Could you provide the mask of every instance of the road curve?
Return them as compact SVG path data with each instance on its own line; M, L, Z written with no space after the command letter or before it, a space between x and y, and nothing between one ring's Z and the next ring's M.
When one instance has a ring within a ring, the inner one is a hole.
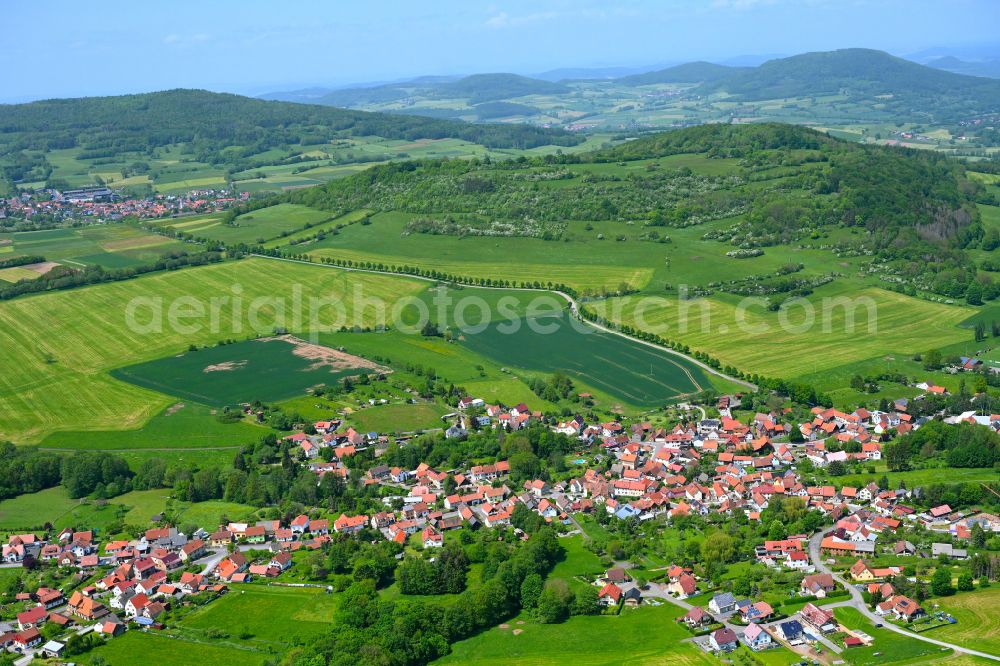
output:
M870 610L864 600L862 594L859 590L830 569L821 558L820 545L823 537L835 529L831 527L814 535L809 542L809 552L812 563L819 572L831 574L833 578L847 589L851 596L850 602L841 602L830 606L849 605L860 612L875 624L882 624L884 628L912 639L918 640L967 654L991 660L1000 662L1000 656L974 650L957 645L929 638L903 629L887 621Z
M595 329L624 338L655 349L684 359L709 373L726 380L746 387L752 391L757 390L757 386L750 382L726 374L697 359L673 349L626 334L618 330L585 319L580 315L577 301L569 294L555 289L520 287L501 287L474 285L468 285L457 283L464 287L484 289L554 293L566 300L570 307L571 313L578 320ZM302 260L251 253L246 256L314 266L337 269L347 272L371 273L396 277L415 279L435 283L448 281L437 278L373 269L346 267Z

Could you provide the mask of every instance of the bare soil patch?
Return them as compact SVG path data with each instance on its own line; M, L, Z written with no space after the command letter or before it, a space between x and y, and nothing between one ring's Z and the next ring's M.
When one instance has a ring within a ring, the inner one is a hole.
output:
M222 363L210 365L204 368L203 372L207 373L214 372L224 372L233 371L245 367L247 363L246 359L241 361L227 361Z
M170 407L166 410L165 415L169 416L174 414L184 408L185 404L182 402L178 402Z
M367 359L324 346L310 343L290 335L284 335L275 337L261 339L261 341L268 341L279 340L294 345L293 355L315 362L309 369L310 370L327 367L334 371L353 369L366 369L385 374L392 371L388 368L379 365Z

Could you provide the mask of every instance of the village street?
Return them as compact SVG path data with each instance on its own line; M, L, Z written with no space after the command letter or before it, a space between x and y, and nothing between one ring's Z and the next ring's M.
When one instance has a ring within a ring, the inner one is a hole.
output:
M1000 657L987 653L969 649L961 646L933 639L908 631L897 626L877 615L869 609L859 589L832 571L828 565L823 561L820 550L822 539L834 529L832 527L814 535L809 541L809 553L811 561L818 572L831 574L837 582L845 587L849 592L852 599L848 602L831 603L824 608L833 608L848 605L856 609L875 624L880 625L884 628L899 634L960 652L1000 662Z

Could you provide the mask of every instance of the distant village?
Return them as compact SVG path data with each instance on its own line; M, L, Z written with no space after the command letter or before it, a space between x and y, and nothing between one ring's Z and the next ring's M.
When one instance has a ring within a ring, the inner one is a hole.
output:
M68 190L47 190L47 197L40 197L26 192L18 196L0 200L0 221L10 218L28 220L43 218L50 221L71 222L117 221L127 217L142 219L152 219L173 216L217 212L246 201L250 196L248 192L233 192L227 189L204 189L192 190L184 194L157 194L141 198L123 197L112 189L103 186Z

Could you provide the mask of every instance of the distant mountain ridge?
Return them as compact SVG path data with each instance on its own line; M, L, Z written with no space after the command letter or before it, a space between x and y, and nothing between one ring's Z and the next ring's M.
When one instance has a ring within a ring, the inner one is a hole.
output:
M953 56L947 56L925 63L929 67L966 75L993 78L1000 78L1000 59L995 59L983 61L965 61Z
M674 66L660 70L623 77L616 79L616 82L626 85L638 86L665 83L699 83L716 81L748 68L733 67L702 61L697 61Z
M103 151L109 155L178 143L197 142L207 155L232 145L250 145L262 149L285 142L322 141L341 134L412 140L420 138L457 138L491 147L518 147L548 145L574 145L583 139L561 130L514 124L474 124L453 120L339 109L324 106L265 100L201 90L178 89L169 91L121 96L48 100L16 105L0 105L0 154L12 150L64 148L78 146L95 153Z

